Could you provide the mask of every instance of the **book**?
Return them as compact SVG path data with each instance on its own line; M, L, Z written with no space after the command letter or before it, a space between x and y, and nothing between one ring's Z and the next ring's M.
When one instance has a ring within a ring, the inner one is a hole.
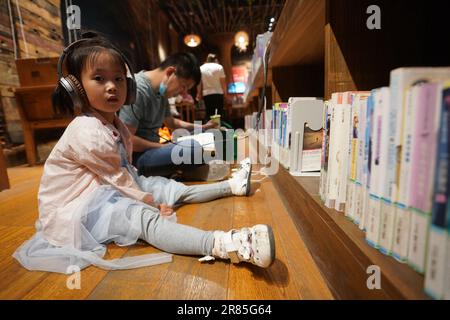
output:
M356 176L357 156L358 146L359 114L359 95L357 94L352 95L350 110L350 127L348 139L349 149L348 155L347 182L347 192L345 210L345 216L353 221L354 217L355 207L355 186Z
M410 212L410 224L408 258L408 263L420 273L424 273L425 269L427 242L432 209L433 188L434 184L433 181L436 159L436 146L438 139L438 132L441 101L441 85L437 83L419 83L412 87L412 117L413 121L411 130L407 127L411 125L405 124L405 136L407 140L404 143L404 149L406 152L403 156L401 169L406 168L409 172L409 180L406 181L406 188L401 180L398 198L402 200L403 194L406 190L406 203ZM438 170L438 174L443 175L442 171Z
M283 144L283 148L287 149L288 155L288 165L290 174L297 176L308 175L320 176L322 144L322 123L324 103L322 99L314 97L292 97L289 98L286 122L286 135L287 143Z
M342 95L342 103L338 111L339 115L337 125L337 144L338 151L336 155L337 167L337 172L338 176L337 181L337 196L335 205L335 209L341 212L345 212L346 199L347 195L348 168L349 156L349 139L351 124L350 118L351 116L351 107L353 92L344 92Z
M198 134L179 137L177 139L177 143L183 141L194 140L198 142L203 148L204 152L215 152L216 149L215 146L214 134L211 132L203 132L205 133L200 133Z
M382 89L373 89L369 100L369 110L373 113L371 129L371 145L369 150L370 172L370 177L369 192L367 212L366 240L372 247L379 248L379 243L381 216L380 217L381 204L380 200L381 196L381 189L380 178L382 173L381 150L382 123L383 121L383 94ZM386 122L386 115L384 115L384 119Z
M377 108L380 108L380 112L382 117L379 140L378 142L379 148L379 153L378 160L379 164L378 175L378 191L377 198L379 202L378 206L379 208L379 248L381 252L387 255L391 255L392 246L394 223L394 218L395 216L391 210L389 210L390 198L387 174L389 166L396 165L389 162L388 154L389 136L389 122L388 118L390 106L390 87L382 87L377 94Z
M447 208L447 238L446 251L445 266L444 271L445 269L444 284L444 299L446 300L450 300L450 271L449 273L450 267L450 217L449 208Z
M340 120L341 113L338 112L342 105L342 101L343 97L342 93L333 93L329 106L330 110L330 138L329 145L328 170L328 196L325 203L326 207L334 209L337 198L338 188L338 180L337 155L339 150L338 147L338 124Z
M406 262L408 253L410 233L411 211L409 207L408 190L410 185L411 169L411 163L410 159L411 149L411 142L413 130L413 109L416 104L417 96L415 91L413 91L414 86L406 89L405 98L405 105L402 116L403 130L401 146L403 146L398 152L397 161L402 161L401 165L398 166L397 179L398 190L397 189L395 206L391 207L391 211L396 218L400 219L396 226L394 220L394 228L397 227L397 234L394 229L395 240L394 242L402 245L401 250L403 256L399 260L402 262ZM389 210L390 203L386 203L386 210Z
M434 187L432 201L432 219L429 237L424 289L426 293L431 297L435 299L444 299L445 282L445 278L449 271L448 264L446 267L447 241L447 222L450 218L449 214L450 206L448 206L448 200L450 188L450 180L448 179L449 157L450 99L450 83L447 83L441 92L442 96L439 107L436 111L439 120L436 158L434 180ZM428 184L427 180L428 176L425 171L418 179L417 184ZM427 148L425 140L421 145L423 148ZM429 134L430 130L425 127L425 134ZM427 199L422 199L417 206L422 202L427 201ZM426 203L421 206L427 206L430 204ZM426 162L421 164L426 166Z
M407 262L409 234L409 217L407 212L401 203L396 202L399 194L400 176L402 160L402 149L404 121L404 115L406 104L406 93L409 88L418 82L423 81L444 81L449 77L450 68L419 67L421 68L399 68L391 71L390 76L390 84L391 94L390 98L389 127L389 140L388 153L389 163L395 163L396 165L388 167L387 177L390 191L390 210L394 212L394 233L392 249L392 254L398 261Z
M323 129L317 130L312 130L306 123L304 127L303 143L301 173L312 172L320 172L321 168L322 137L323 133Z
M364 122L364 120L360 120L360 111L366 100L369 93L359 92L352 94L352 100L351 98L350 127L348 140L349 148L347 192L347 197L345 207L345 215L351 220L358 224L360 219L360 207L361 199L360 195L362 194L357 182L358 174L358 164L363 161L359 158L360 148L360 136L362 135L360 122Z
M373 97L371 93L367 99L366 103L365 122L364 147L364 156L362 165L363 179L364 183L362 189L363 192L362 197L362 211L361 220L359 226L360 230L367 230L368 220L369 194L371 174L371 164L372 142L372 136L373 116L374 108Z
M326 199L328 192L328 173L327 175L328 167L329 143L329 138L330 130L329 132L330 120L330 112L329 101L325 101L324 106L322 124L323 131L322 132L322 146L321 165L320 184L319 189L319 193L322 201L326 203Z
M359 105L358 109L359 113L357 133L358 137L357 148L356 174L354 192L354 200L355 204L354 211L353 220L355 224L360 225L363 214L364 197L366 188L366 175L364 171L365 147L365 141L367 120L366 117L367 105L367 101L369 94L361 94L359 97L359 101L357 101Z

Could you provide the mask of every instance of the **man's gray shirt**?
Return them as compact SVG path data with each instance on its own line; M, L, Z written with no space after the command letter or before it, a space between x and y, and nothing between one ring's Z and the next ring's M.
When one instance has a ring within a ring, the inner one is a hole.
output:
M167 99L155 92L151 86L150 80L144 75L144 71L135 74L137 89L136 102L132 105L125 105L120 109L119 116L124 123L137 129L135 135L149 141L159 142L158 130L162 125L165 118L170 115L170 110Z

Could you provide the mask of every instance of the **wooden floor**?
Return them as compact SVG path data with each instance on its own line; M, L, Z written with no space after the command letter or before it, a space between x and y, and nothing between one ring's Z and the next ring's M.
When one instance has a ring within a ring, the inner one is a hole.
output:
M332 296L310 254L304 244L269 178L256 175L252 177L252 195L248 197L229 197L202 204L192 204L181 207L177 212L179 222L205 229L221 229L226 230L261 223L272 224L276 240L276 261L269 269L261 269L249 264L234 265L224 261L217 261L212 264L203 264L197 261L197 257L174 255L173 262L165 264L137 269L120 271L106 271L93 266L81 271L81 288L71 290L66 286L70 276L60 274L25 270L11 255L18 246L34 234L34 223L38 216L37 209L37 191L42 170L41 166L31 168L25 166L7 169L11 184L11 189L0 192L0 299L220 299L332 299ZM128 247L120 247L112 244L108 246L107 259L129 256L160 251L148 245L138 244Z

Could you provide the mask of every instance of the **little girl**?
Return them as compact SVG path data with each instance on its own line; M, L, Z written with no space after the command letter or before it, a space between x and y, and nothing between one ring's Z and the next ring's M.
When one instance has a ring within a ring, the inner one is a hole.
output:
M39 218L36 223L36 234L15 251L14 256L26 269L69 273L74 271L73 266L82 269L91 264L107 269L120 269L133 268L171 261L171 255L164 253L110 260L103 260L106 249L105 243L113 242L121 246L130 245L141 239L166 252L188 255L205 255L201 260L230 259L234 264L243 261L267 268L275 259L274 238L270 226L262 225L230 231L205 231L177 223L166 217L173 214L173 206L185 203L203 202L230 195L248 195L250 190L251 165L248 159L241 163L241 168L227 181L211 184L188 186L167 178L138 176L135 168L130 165L131 151L130 133L115 114L126 101L132 100L133 90L126 72L130 67L123 55L106 40L98 37L81 40L65 49L60 65L64 64L69 75L62 77L54 95L54 106L65 112L74 113L79 106L82 113L71 122L46 161L38 195L39 205ZM66 89L69 81L75 90Z

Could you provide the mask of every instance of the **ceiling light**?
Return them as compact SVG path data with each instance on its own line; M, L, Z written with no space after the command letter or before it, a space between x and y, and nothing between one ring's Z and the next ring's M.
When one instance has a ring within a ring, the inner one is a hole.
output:
M184 42L187 46L192 47L197 47L201 42L201 37L195 34L189 34L184 37Z
M247 47L249 43L249 37L247 32L243 31L240 31L236 33L234 38L235 42L235 45L241 52L246 51Z

